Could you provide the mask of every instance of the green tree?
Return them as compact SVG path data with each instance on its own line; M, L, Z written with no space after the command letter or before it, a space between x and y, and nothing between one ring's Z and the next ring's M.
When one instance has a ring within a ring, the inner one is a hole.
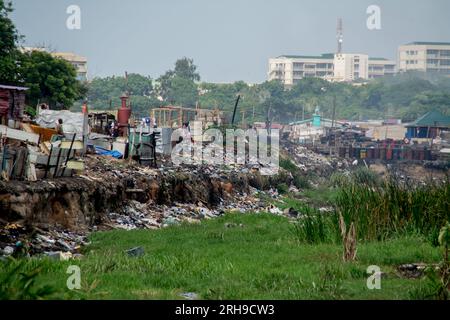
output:
M36 51L21 55L21 71L25 86L29 87L27 94L28 101L30 105L35 105L39 102L43 102L47 103L53 108L58 109L62 109L71 107L75 100L81 99L84 92L84 88L76 78L76 72L73 66L69 63L60 58L56 58L46 52Z
M153 84L151 77L137 74L128 74L128 81L122 76L115 76L103 78L94 78L88 85L88 102L91 109L99 110L114 109L120 105L120 96L127 91L130 95L133 114L139 116L148 116L150 107L158 106L162 103L156 99Z
M194 107L197 101L198 96L197 92L197 88L196 84L192 81L188 79L177 76L170 80L170 86L167 95L166 99L170 104L181 105L187 107Z
M170 70L168 71L158 79L159 85L159 94L167 103L175 103L187 106L195 105L195 101L197 100L197 86L195 81L200 81L200 76L196 71L197 67L193 62L193 60L185 57L176 61L174 70ZM194 85L196 89L195 96L195 99L193 90ZM188 90L183 93L183 89ZM192 101L194 98L194 104Z
M188 80L195 81L200 81L200 75L196 72L197 68L198 67L194 64L193 59L189 59L189 58L184 57L181 59L177 60L175 64L174 75L175 76Z
M19 74L18 61L20 54L17 48L17 42L19 41L20 37L13 23L9 17L13 10L11 2L2 0L0 0L0 83L5 84L18 84L20 81Z

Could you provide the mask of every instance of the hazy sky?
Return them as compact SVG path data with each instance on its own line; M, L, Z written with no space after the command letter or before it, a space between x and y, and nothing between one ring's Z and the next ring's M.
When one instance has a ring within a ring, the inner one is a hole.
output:
M126 71L149 75L155 78L172 67L177 58L186 56L194 59L203 80L214 82L230 82L240 80L251 82L263 82L266 78L268 57L286 54L313 55L336 51L336 20L342 16L344 24L344 52L366 53L372 56L395 59L398 45L414 41L450 41L450 0L444 0L129 0L13 0L15 11L12 17L21 34L25 36L25 46L44 44L58 51L71 51L88 57L89 77L122 74ZM366 26L366 8L373 4L381 7L381 30L369 31ZM73 3L81 8L81 30L70 30L66 28L67 13L66 8Z

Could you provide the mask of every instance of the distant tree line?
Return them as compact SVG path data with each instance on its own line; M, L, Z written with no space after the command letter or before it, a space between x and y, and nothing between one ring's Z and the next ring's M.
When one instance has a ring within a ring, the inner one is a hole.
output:
M409 73L373 80L365 84L333 83L317 78L304 78L287 91L280 82L274 81L251 85L242 81L226 84L200 82L200 76L192 59L182 58L176 62L174 70L170 70L155 80L149 77L136 74L128 74L128 80L123 77L94 78L89 84L89 104L95 109L107 109L111 106L117 107L120 102L119 97L124 92L130 92L134 113L140 116L148 116L151 108L169 105L178 105L188 107L198 106L202 108L217 109L224 111L226 116L230 119L237 96L241 96L236 119L240 122L265 121L268 117L271 121L288 122L310 118L317 106L325 117L332 118L334 100L335 102L336 119L356 120L373 119L400 118L408 122L431 110L438 110L446 114L450 114L450 78L422 73Z

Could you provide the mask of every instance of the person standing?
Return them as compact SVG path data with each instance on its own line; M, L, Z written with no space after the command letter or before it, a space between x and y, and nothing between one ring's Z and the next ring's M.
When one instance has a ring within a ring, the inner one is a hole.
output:
M56 128L55 128L57 132L57 134L62 136L64 135L63 126L63 121L62 119L58 119L56 126Z

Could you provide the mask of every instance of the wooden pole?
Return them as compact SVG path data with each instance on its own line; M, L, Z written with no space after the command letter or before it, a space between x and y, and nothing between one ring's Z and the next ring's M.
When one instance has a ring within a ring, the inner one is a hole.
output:
M51 144L51 148L49 154L46 167L45 172L44 179L48 177L47 176L49 169L50 162L52 154L53 148L53 144Z
M74 133L71 143L70 148L69 148L65 163L61 176L64 176L65 170L67 166L67 164L69 160L70 154L72 150L74 142L76 137L76 133Z
M54 179L57 175L59 163L60 158L62 150L60 146L58 153L57 160L54 173L53 176Z

